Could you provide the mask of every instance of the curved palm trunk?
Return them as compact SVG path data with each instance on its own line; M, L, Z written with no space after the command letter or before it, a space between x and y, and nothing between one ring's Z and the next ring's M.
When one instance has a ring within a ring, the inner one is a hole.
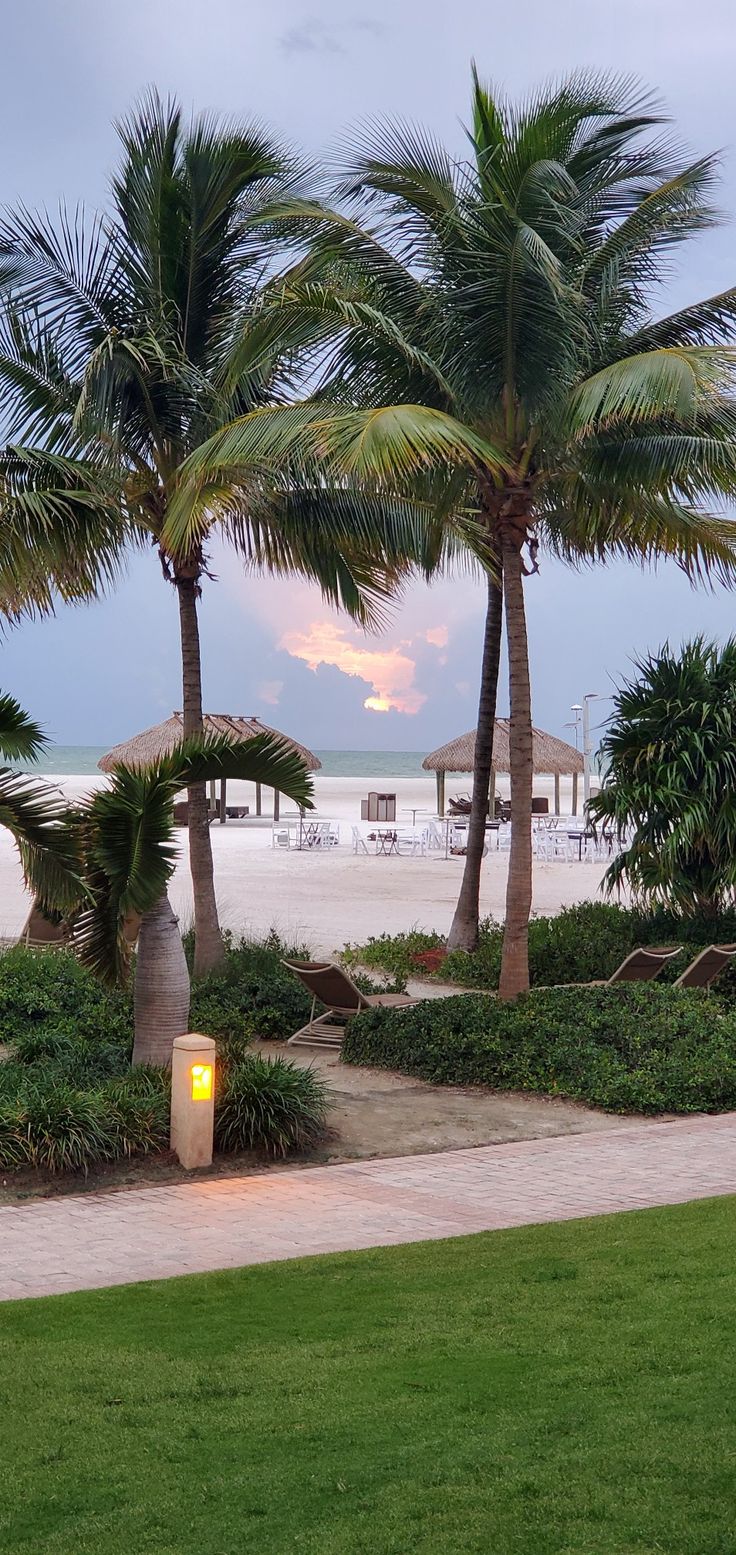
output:
M521 556L518 539L504 535L502 540L503 580L509 668L510 718L511 840L506 900L506 913L499 987L500 998L513 999L529 988L528 927L532 901L531 807L532 803L533 767L530 681Z
M500 575L487 577L488 593L475 750L472 795L467 848L461 888L447 943L448 950L460 949L471 952L477 948L479 920L479 894L492 761L502 627L503 593Z
M190 979L177 919L172 909L168 896L165 892L154 908L144 915L140 925L135 973L134 1000L135 1033L132 1063L137 1064L170 1065L172 1058L172 1047L174 1038L187 1032L189 1019Z
M199 784L188 789L188 823L190 864L193 887L195 930L195 947L194 974L203 974L220 964L224 958L224 946L220 928L216 901L206 786ZM195 577L176 576L179 603L183 678L183 731L186 738L203 730L202 712L201 660L196 597L197 585Z

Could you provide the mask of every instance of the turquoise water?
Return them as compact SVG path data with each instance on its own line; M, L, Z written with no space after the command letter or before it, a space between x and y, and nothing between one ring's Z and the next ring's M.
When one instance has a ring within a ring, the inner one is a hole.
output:
M422 761L426 752L402 751L391 752L373 751L348 751L318 750L317 754L322 763L322 772L327 776L384 778L389 777L414 777L422 775ZM91 775L97 773L99 760L105 753L106 747L52 745L44 754L37 764L27 769L37 773L52 773L60 775Z

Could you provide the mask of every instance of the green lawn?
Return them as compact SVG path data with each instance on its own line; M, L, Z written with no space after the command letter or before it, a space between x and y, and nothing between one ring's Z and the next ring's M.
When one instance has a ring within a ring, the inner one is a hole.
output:
M0 1549L12 1555L285 1555L608 1555L732 1555L736 1545L736 1277L734 1266L735 1200L265 1267L252 1270L0 1307Z

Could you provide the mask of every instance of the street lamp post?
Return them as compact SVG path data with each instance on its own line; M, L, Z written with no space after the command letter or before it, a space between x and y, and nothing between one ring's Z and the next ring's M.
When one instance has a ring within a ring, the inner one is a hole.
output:
M599 693L586 693L584 697L582 708L583 742L583 770L584 808L587 818L587 807L590 796L590 781L592 748L590 734L590 702L598 697Z

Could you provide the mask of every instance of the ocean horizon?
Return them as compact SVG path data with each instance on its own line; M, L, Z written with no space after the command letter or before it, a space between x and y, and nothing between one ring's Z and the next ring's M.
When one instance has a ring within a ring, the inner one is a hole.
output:
M426 751L394 751L316 750L316 754L322 763L322 775L338 777L391 778L426 776L421 767ZM110 747L54 744L47 748L36 763L19 766L17 770L39 775L44 773L62 776L90 776L98 773L98 763Z

